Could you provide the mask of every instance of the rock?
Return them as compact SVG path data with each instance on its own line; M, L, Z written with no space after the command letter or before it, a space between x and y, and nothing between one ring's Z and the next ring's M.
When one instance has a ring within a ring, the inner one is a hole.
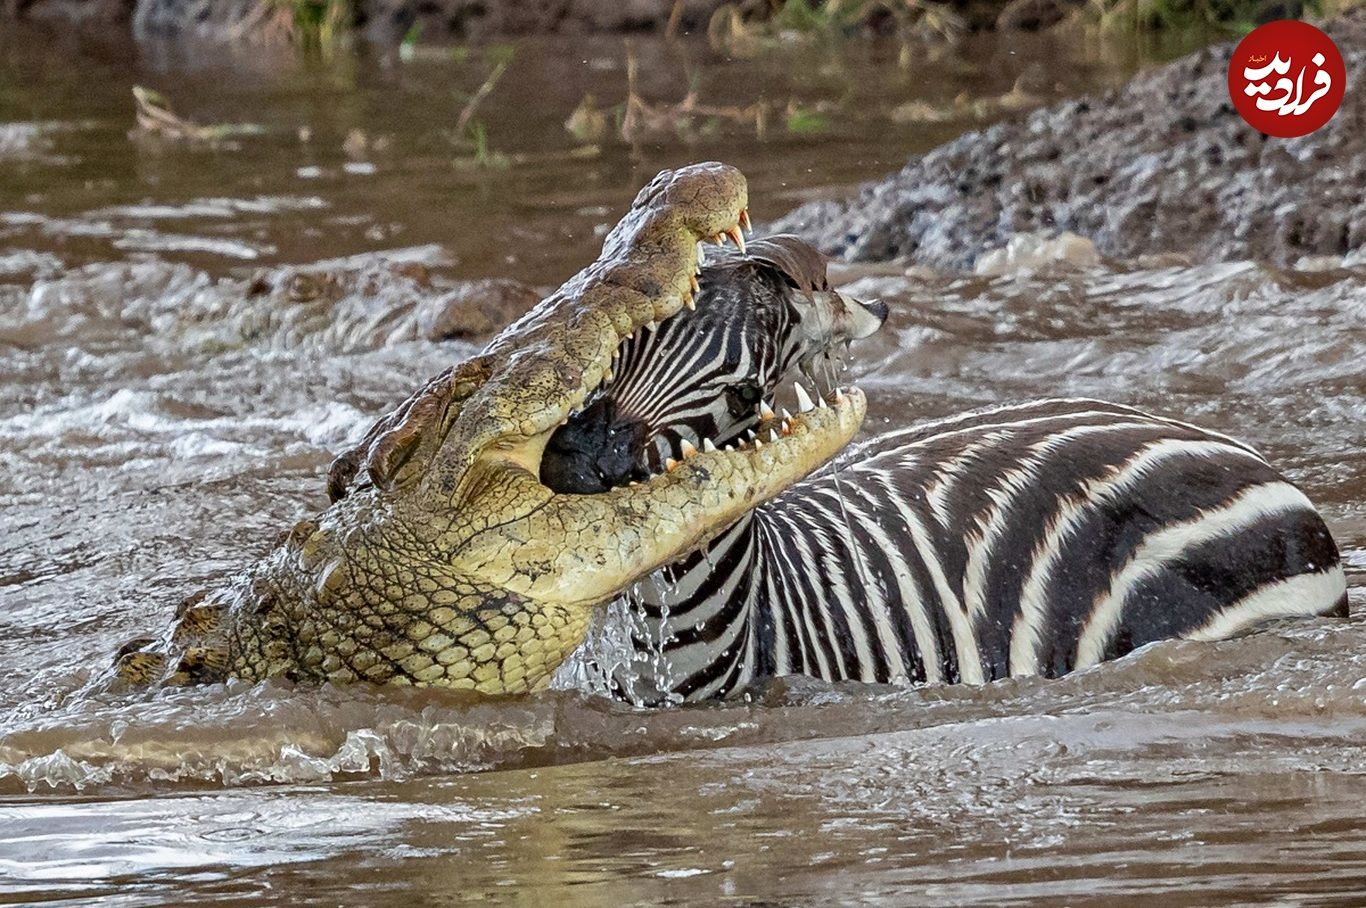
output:
M420 336L433 341L483 339L489 337L523 314L540 301L541 295L533 288L511 279L487 279L463 282L448 292L419 303L415 315Z
M977 257L974 270L977 275L992 276L1021 272L1027 272L1054 267L1077 269L1093 266L1101 261L1092 241L1070 232L1065 232L1055 237L1026 233L1014 235L1004 248L991 250Z
M995 29L1003 31L1015 30L1026 31L1038 31L1059 23L1081 5L1077 0L1011 0L1001 11L995 21Z
M562 33L567 34L653 30L662 31L669 18L674 0L360 0L360 23L369 39L382 45L400 40L413 24L420 24L424 38L484 39L501 35ZM685 0L680 22L682 28L703 31L710 16L725 0Z
M0 0L0 20L25 18L37 21L66 22L80 26L97 28L127 23L133 12L135 0Z
M1345 256L1366 244L1366 93L1357 89L1366 83L1366 14L1358 14L1327 26L1347 62L1349 92L1338 114L1318 132L1295 140L1269 139L1247 125L1228 102L1226 72L1234 43L1205 50L1137 76L1125 86L1101 96L1068 101L963 136L908 163L900 172L866 186L854 198L805 204L771 226L774 230L800 233L828 252L853 261L905 260L941 268L968 270L985 250L1007 246L1015 234L1073 232L1093 241L1102 255L1123 258L1178 251L1196 261L1252 258L1287 267L1304 256Z
M363 35L381 45L396 45L414 24L421 24L423 38L473 40L503 35L643 31L663 31L673 9L673 0L355 0L355 24ZM140 37L180 34L212 40L280 43L289 41L292 31L290 5L264 0L0 0L0 19L31 19L128 28ZM726 0L684 0L679 21L681 30L703 31L710 16Z
M287 7L261 0L136 0L130 1L133 33L140 38L170 34L183 34L214 40L270 40L272 36L285 41L289 32Z

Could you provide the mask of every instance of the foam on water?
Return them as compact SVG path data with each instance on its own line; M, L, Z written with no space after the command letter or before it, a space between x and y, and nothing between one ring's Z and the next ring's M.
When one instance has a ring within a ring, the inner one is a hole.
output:
M524 699L484 700L445 692L234 684L132 697L68 697L63 706L27 721L7 723L0 735L0 790L160 790L172 785L298 783L364 778L397 781L419 776L568 763L728 746L867 736L905 728L940 728L943 734L969 741L994 721L1029 720L1015 729L1064 716L1147 715L1145 722L1183 726L1182 740L1204 740L1205 759L1226 762L1231 772L1244 757L1220 754L1223 738L1280 736L1281 742L1268 750L1274 759L1295 761L1316 747L1315 760L1346 765L1366 746L1366 630L1321 620L1294 624L1237 640L1206 644L1176 641L1148 646L1124 659L1053 683L1036 679L1007 680L980 687L942 686L907 689L826 684L796 679L775 683L734 704L645 711L567 690ZM1114 748L1132 732L1115 727ZM1329 752L1338 745L1351 745L1332 761Z

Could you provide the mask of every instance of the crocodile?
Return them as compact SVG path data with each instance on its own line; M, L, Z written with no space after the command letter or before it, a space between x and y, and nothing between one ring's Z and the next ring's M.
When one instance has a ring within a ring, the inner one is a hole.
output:
M627 339L691 306L699 272L699 243L743 242L748 219L746 180L736 168L708 162L661 173L643 189L605 240L599 258L492 340L480 354L440 373L372 427L361 443L335 460L327 478L331 506L287 531L272 551L226 586L185 599L165 633L128 642L115 656L110 686L179 685L237 679L436 686L494 694L519 694L544 687L559 664L584 640L593 612L639 579L702 545L750 510L817 469L850 443L864 419L866 399L852 387L832 406L800 415L778 442L695 452L641 482L596 494L557 493L540 482L539 467L548 439L610 375L614 354Z

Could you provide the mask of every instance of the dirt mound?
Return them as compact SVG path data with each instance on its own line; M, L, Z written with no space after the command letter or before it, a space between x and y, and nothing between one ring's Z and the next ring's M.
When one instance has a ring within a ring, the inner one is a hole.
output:
M503 35L530 34L662 31L674 11L674 0L354 0L353 9L363 35L384 45L400 40L413 24L420 24L425 38L479 39ZM130 22L137 36L184 34L212 40L267 40L287 38L290 5L264 0L0 0L0 19L17 18L124 30ZM684 0L678 14L679 28L704 30L709 17L725 0Z
M1014 234L1068 230L1092 239L1103 254L1121 257L1176 251L1200 260L1255 258L1286 266L1303 256L1344 255L1366 244L1366 89L1366 15L1357 15L1328 27L1347 63L1348 94L1335 118L1317 133L1295 140L1270 139L1247 126L1228 101L1226 73L1234 43L1211 48L1140 75L1125 86L1103 95L1068 101L962 137L908 163L900 172L866 186L853 199L807 203L777 222L773 229L800 233L835 255L862 261L901 259L943 268L968 268L983 251L1004 245Z

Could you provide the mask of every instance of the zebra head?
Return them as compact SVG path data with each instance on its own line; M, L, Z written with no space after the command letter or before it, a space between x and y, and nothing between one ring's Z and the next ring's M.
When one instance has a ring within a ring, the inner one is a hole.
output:
M795 367L814 380L819 375L833 376L838 354L852 341L871 335L887 320L888 308L880 301L864 302L833 291L827 280L825 257L796 236L780 235L750 243L746 254L726 254L702 270L695 311L681 313L659 326L644 328L622 344L612 376L587 404L552 436L542 462L541 481L558 492L595 493L657 473L668 457L679 457L683 442L702 447L705 439L720 447L736 441L758 424L779 383Z

